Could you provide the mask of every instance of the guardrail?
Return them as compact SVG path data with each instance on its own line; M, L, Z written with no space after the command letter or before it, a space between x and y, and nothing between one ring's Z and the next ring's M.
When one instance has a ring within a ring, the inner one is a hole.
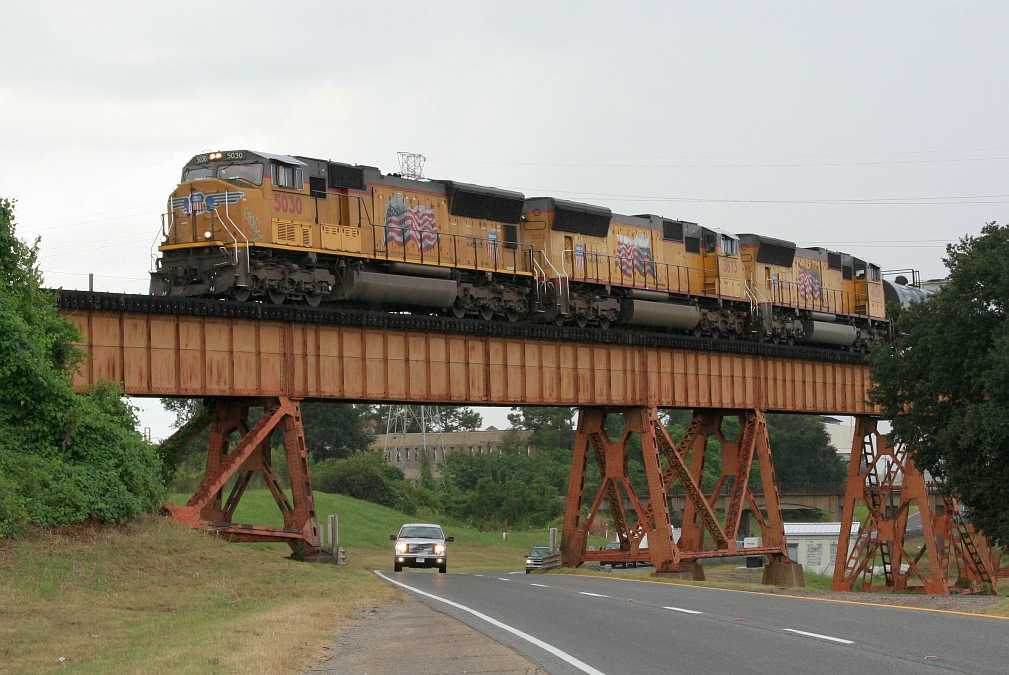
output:
M542 557L542 563L539 569L556 569L561 567L561 556L560 552Z

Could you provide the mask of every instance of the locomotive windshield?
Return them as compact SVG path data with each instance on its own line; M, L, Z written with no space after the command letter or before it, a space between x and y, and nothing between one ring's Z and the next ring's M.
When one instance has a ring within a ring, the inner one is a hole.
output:
M184 171L182 182L186 182L196 180L209 178L213 178L213 167L197 167L195 168L191 168Z
M263 165L259 163L253 164L241 164L223 165L218 168L218 178L233 180L241 180L258 186L262 184L264 169Z

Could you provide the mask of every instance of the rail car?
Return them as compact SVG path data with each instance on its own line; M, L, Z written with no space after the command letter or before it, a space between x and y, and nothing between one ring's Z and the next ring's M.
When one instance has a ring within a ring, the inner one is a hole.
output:
M240 150L197 155L184 166L181 182L171 195L153 255L150 292L154 295L225 298L317 306L326 303L507 321L538 321L587 326L619 325L717 338L817 344L862 351L890 336L880 267L842 253L752 234L738 234L656 215L619 215L599 206L450 181L409 179L370 167L303 157Z

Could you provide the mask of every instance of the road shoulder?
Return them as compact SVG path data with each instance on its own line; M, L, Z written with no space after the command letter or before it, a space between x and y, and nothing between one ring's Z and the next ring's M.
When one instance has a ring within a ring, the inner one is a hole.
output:
M445 614L435 611L423 603L411 599L403 602L398 602L358 615L353 625L338 633L325 661L305 673L324 675L390 675L409 672L413 675L491 674L496 675L545 675L545 671L497 641Z

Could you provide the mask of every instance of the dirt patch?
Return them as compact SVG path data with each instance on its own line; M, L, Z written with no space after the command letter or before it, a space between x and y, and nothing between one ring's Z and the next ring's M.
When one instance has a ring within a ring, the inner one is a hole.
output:
M328 650L331 656L314 668L303 673L334 675L396 675L406 672L416 675L486 674L491 675L546 675L546 672L508 648L472 628L417 601L407 600L359 614L354 624L337 634L334 646Z

